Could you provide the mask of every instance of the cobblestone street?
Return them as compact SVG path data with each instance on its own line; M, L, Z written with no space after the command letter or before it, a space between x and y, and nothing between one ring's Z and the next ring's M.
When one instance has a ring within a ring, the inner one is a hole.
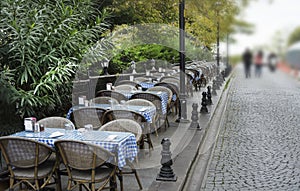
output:
M250 79L246 79L244 76L243 66L239 65L235 73L231 88L229 95L226 116L224 125L220 130L215 149L208 171L206 182L204 190L292 190L300 190L300 103L300 82L281 72L270 73L268 68L264 68L262 78L255 78L253 72Z

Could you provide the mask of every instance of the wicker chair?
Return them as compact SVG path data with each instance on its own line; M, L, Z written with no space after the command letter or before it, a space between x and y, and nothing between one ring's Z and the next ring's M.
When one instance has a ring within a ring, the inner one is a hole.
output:
M74 130L75 128L75 124L74 126L73 122L66 118L60 117L47 117L42 119L36 122L40 125L41 125L41 124L45 126L43 127L50 128L65 128L65 124L71 124L71 126L72 126Z
M128 110L108 110L104 113L103 118L103 124L105 124L111 121L118 119L131 119L139 123L140 124L147 122L144 116L141 114L134 111Z
M116 188L116 183L115 179L116 173L116 159L115 155L101 147L97 145L84 142L80 141L68 140L59 140L55 142L58 153L62 158L63 162L67 169L68 178L67 191L73 190L78 187L82 188L83 186L86 190L93 191L98 191L109 188ZM108 187L107 185L111 182L112 184ZM111 159L110 163L106 163ZM96 189L96 183L98 187Z
M204 75L205 74L201 74L200 79L200 86L202 87L206 87L207 83L207 81Z
M121 91L123 90L128 91L135 91L138 89L136 87L131 85L125 84L121 85L115 86L115 90L120 90L118 91L122 90Z
M122 100L126 101L129 99L124 95L122 93L110 90L101 90L96 93L96 97L103 97L101 96L111 97L117 100L118 100L119 104Z
M161 98L157 95L147 92L143 92L139 93L136 93L131 96L130 100L135 99L144 99L150 101L155 105L156 109L157 118L156 121L159 124L155 124L158 126L156 127L160 127L160 123L161 124L159 119L165 119L165 115L167 114L163 114L162 109L162 107Z
M168 114L171 108L171 103L173 94L171 90L169 88L161 86L155 86L150 88L146 91L151 91L160 92L158 91L164 92L168 94L167 112L167 114ZM169 123L169 121L167 115L165 115L165 121L166 119L165 127L170 126Z
M164 82L173 84L177 86L178 88L180 84L180 80L175 78L166 78L164 79L160 82Z
M125 85L129 85L133 86L137 89L142 86L139 85L139 84L134 81L126 80L118 80L120 81L116 81L114 85L116 86Z
M179 76L175 75L171 76L165 76L161 77L159 81L162 82L164 81L162 80L169 79L176 79L176 80L180 79ZM180 73L179 72L179 74L180 74Z
M172 90L169 89L169 88L161 86L153 86L155 87L148 88L147 91L150 91L161 92L159 91L167 93L168 95L168 103L169 105L172 99L173 94Z
M10 175L10 185L9 190L13 191L18 185L21 191L23 183L24 184L34 190L40 190L44 188L48 185L53 183L53 177L56 182L56 189L60 191L60 180L56 170L57 166L54 149L45 144L29 139L17 137L10 136L6 137L0 137L0 146L2 153L7 165Z
M133 80L137 83L146 82L152 82L152 79L151 79L144 77L137 77Z
M143 142L148 144L149 146L149 151L152 147L153 150L153 144L151 138L150 133L155 132L156 134L156 136L158 136L157 132L156 121L159 120L157 114L155 114L153 120L153 121L150 125L147 121L143 126L145 128L141 129L143 130ZM142 106L147 106L156 108L156 106L150 101L143 99L132 99L125 102L125 105Z
M102 96L104 97L97 97L90 100L89 103L90 105L97 104L115 104L115 105L119 104L119 101L117 99L110 97Z
M188 95L190 93L192 97L193 95L193 85L195 88L195 80L191 74L189 73L184 74L186 75L186 91Z
M129 100L123 104L126 105L141 106L147 106L156 108L156 107L152 102L145 99L131 99ZM149 132L153 132L153 130L157 131L157 127L155 125L155 121L156 121L158 116L157 116L156 112L153 119L153 123L151 123L152 127L151 125L152 129L150 130L149 131Z
M102 126L103 122L103 115L107 110L103 108L97 107L82 107L84 108L80 108L73 111L73 116L76 128L84 128L85 125L90 124L92 125L94 130L96 130L100 128Z
M151 140L149 136L148 138L149 133L146 129L148 126L146 125L147 123L147 121L143 115L134 111L128 110L119 110L115 109L117 110L109 110L104 113L103 118L103 125L111 121L119 119L129 119L133 120L138 123L143 127L144 127L143 130L144 130L145 129L145 132L143 131L143 133L142 141L139 141L140 148L144 148L144 144L145 142L148 143L149 147L149 151L152 147L153 150L153 145ZM146 137L143 136L145 135Z
M140 141L142 140L142 129L140 125L140 124L133 120L129 119L117 119L107 123L100 128L100 130L105 131L127 132L130 132L134 134L138 143ZM118 174L120 181L121 191L123 191L123 174L134 174L138 183L140 189L142 190L142 185L136 170L131 162L127 160L126 163L130 167L130 171L121 170L121 169L118 170Z
M175 108L176 115L178 113L179 105L180 107L179 100L179 91L178 86L175 85L170 83L162 82L158 82L160 83L157 83L153 86L163 86L169 88L172 92L174 97L174 95L176 96L176 100L174 100L172 99L170 106L170 108Z

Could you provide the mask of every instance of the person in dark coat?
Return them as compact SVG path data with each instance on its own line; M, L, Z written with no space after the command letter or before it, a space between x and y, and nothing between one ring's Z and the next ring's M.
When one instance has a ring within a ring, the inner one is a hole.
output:
M245 74L246 78L250 78L251 76L251 68L252 60L253 56L252 53L249 48L246 48L246 49L242 56L243 61L245 70Z

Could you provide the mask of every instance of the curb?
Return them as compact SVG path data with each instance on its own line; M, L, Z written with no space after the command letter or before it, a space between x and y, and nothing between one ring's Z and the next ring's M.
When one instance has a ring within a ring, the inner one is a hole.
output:
M229 88L225 89L228 84L231 85L230 81L234 72L234 69L226 79L219 91L219 96L216 100L215 107L213 107L207 124L201 126L203 130L194 130L193 136L190 142L182 152L173 161L173 169L177 174L177 182L163 182L153 181L150 187L149 191L179 191L186 190L186 185L190 180L190 176L194 174L195 167L198 163L199 159L199 156L202 156L201 151L202 146L203 147L204 143L214 121L217 121L215 116L219 112L224 110L224 108L220 110L220 102L224 97L224 93L228 93ZM202 172L202 178L197 180L197 184L201 186L200 181L202 183L203 176L205 175L207 165L205 165L204 172ZM210 161L207 158L206 161Z
M203 138L203 140L201 140L201 144L198 149L197 155L194 157L196 158L191 167L191 171L187 178L186 178L184 187L180 190L186 191L193 190L191 191L197 190L201 190L205 186L206 178L211 160L214 152L215 146L216 141L219 133L220 128L224 122L224 118L227 105L228 95L230 89L232 84L232 80L234 77L235 70L233 70L229 77L226 80L222 87L222 91L217 104L205 131ZM206 143L210 141L211 136L213 136L213 143Z

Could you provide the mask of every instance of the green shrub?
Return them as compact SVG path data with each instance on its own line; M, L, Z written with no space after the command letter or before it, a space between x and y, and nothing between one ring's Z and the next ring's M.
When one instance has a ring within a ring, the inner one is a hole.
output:
M97 9L96 2L89 0L58 0L54 1L42 0L34 0L30 1L22 0L2 0L0 3L1 10L0 15L0 64L1 74L0 83L5 85L0 91L2 102L11 105L18 105L17 112L21 117L32 116L41 117L47 115L56 114L61 112L69 106L71 102L72 84L71 82L82 58L87 49L100 39L107 26L104 20L107 16L106 12L100 13ZM9 78L2 78L5 74L9 74Z

